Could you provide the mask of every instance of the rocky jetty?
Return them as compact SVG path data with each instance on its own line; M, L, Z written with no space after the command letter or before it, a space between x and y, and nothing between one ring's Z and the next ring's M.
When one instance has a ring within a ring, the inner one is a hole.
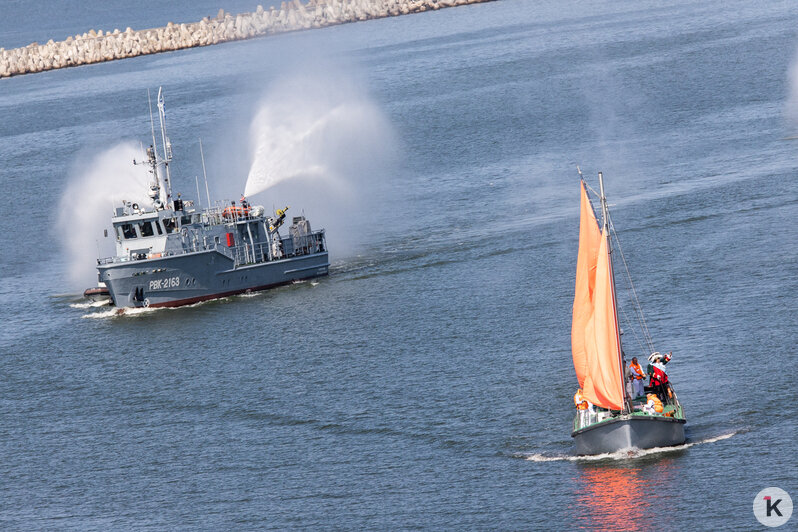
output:
M124 31L117 30L106 32L93 30L58 42L51 40L42 45L35 42L25 47L6 50L0 47L0 78L132 57L264 36L272 34L316 28L358 21L415 13L444 8L484 2L492 0L309 0L305 5L299 0L283 1L280 8L265 9L259 5L255 12L233 15L220 10L215 18L207 17L198 22L178 24L169 23L164 27L136 31L129 27Z

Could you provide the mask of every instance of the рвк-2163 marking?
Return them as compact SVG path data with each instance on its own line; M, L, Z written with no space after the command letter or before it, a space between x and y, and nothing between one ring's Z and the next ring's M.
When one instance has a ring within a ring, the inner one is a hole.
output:
M180 283L180 277L172 277L169 278L154 280L149 281L149 290L157 290L170 288L179 287Z

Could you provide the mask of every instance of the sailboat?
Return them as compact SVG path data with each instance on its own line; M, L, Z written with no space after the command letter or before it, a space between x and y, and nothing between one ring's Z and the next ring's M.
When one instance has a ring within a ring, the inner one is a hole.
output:
M580 179L581 189L580 228L572 327L572 356L581 396L571 435L574 439L577 455L610 453L628 449L643 449L684 444L686 420L683 409L669 381L655 388L646 387L642 397L633 397L626 385L626 363L618 317L610 217L604 192L603 174L599 172L600 200L603 221L599 225L590 200L584 179ZM640 310L641 330L651 352L650 361L662 358L655 352Z

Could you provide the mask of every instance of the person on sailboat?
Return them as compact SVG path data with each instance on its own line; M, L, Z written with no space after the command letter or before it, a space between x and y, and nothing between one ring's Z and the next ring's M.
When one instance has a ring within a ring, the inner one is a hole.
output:
M579 388L574 395L574 403L577 409L579 416L579 420L580 426L584 426L587 422L587 418L588 414L592 414L594 412L594 408L592 404L583 397L581 388Z
M624 371L626 392L628 397L631 399L635 399L636 397L635 378L635 374L630 363L625 366ZM627 360L624 356L623 361Z
M637 357L633 357L628 367L631 379L632 389L632 393L631 395L633 399L640 397L644 395L644 383L645 375L638 361Z
M673 354L669 353L664 356L658 352L654 352L649 357L649 364L647 367L647 373L650 377L649 390L656 394L663 401L667 401L667 389L669 380L664 366L671 360Z

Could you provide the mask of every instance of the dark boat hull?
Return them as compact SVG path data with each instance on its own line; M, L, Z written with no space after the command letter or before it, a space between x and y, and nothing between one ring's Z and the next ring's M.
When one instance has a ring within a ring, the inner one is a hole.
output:
M622 416L588 426L572 433L578 455L589 455L615 452L627 449L645 449L678 445L685 443L685 420L661 416L633 416Z
M259 291L301 280L327 275L329 265L327 251L284 259L236 267L230 258L213 250L147 260L132 261L99 266L100 278L108 287L114 304L118 307L175 307L252 291Z

